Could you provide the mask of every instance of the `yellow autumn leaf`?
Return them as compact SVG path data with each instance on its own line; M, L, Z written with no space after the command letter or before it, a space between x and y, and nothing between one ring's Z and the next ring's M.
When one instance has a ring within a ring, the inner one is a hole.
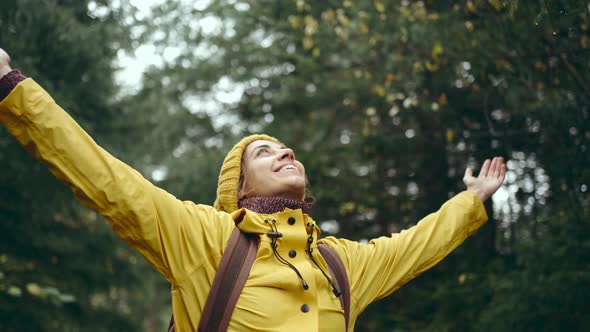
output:
M488 0L488 3L493 6L495 10L496 8L496 11L500 11L502 6L501 1L502 0Z
M359 32L364 35L368 34L369 33L369 29L367 25L363 23L362 23L360 24L359 25Z
M350 213L354 211L355 207L355 203L353 202L347 202L343 204L340 207L339 211L340 215L345 215Z
M545 71L547 68L546 64L541 61L535 61L534 66L537 69L542 70L540 71Z
M385 95L385 91L383 87L382 86L378 84L374 84L372 87L373 92L377 94L378 96L383 97Z
M463 285L465 282L467 278L466 274L461 274L458 278L458 283L461 285Z
M303 46L305 50L308 50L312 48L314 44L312 37L308 36L305 36L303 39Z
M305 33L309 35L315 34L317 32L318 28L318 24L316 20L312 16L308 15L304 18L305 29Z
M323 21L329 24L333 24L335 23L336 15L333 9L329 9L325 11L324 11L321 16Z
M434 72L438 70L439 68L438 64L436 63L431 63L430 61L426 61L425 64L426 69L431 72Z
M316 47L314 49L313 47L312 53L313 57L319 57L321 52L320 53L320 49Z
M585 35L580 38L580 44L582 48L588 48L590 44L590 38L589 40L588 36Z
M305 8L305 1L303 0L296 0L297 11L300 12L302 12Z
M415 62L414 63L412 67L412 71L415 73L419 72L421 70L422 66L421 62L417 61Z
M301 25L301 21L299 16L290 15L288 18L288 21L290 25L293 29L299 29Z
M337 12L337 18L340 24L344 27L345 27L349 26L350 22L348 18L345 14L340 8Z
M379 0L375 0L374 3L375 8L379 13L383 13L385 11L385 7L383 3Z
M368 126L364 126L363 130L362 131L362 136L364 137L368 137L370 133L370 130Z
M434 46L433 44L432 55L431 53L432 58L436 61L438 61L438 57L444 52L444 48L443 48L441 43L439 42L435 42Z
M41 294L42 290L41 288L38 284L34 283L28 283L26 286L27 291L32 295L37 296L38 296Z
M447 143L452 143L454 138L454 131L451 129L447 129L446 132L446 137Z

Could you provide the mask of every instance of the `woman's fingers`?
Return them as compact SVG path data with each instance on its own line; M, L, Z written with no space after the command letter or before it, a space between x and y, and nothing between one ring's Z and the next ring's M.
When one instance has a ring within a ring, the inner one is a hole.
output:
M6 51L4 51L1 47L0 49L0 65L6 65L10 64L10 58Z
M496 174L498 167L498 157L494 157L491 162L490 167L488 173L488 177L492 178L493 180L496 176Z
M499 178L500 176L500 182L502 182L504 181L507 169L506 165L503 159L502 158L502 163Z
M503 163L503 158L501 157L497 157L496 160L496 167L495 167L493 175L494 179L498 179L500 176Z
M491 163L489 159L486 159L481 169L478 177L484 177L488 176L488 174L490 166Z
M473 172L471 168L469 167L465 169L464 179L467 179L473 176Z

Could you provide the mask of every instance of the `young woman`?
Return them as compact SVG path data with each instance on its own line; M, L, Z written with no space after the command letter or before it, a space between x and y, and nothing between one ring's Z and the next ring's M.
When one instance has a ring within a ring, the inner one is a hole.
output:
M405 283L440 261L488 219L483 204L503 183L506 168L501 157L485 161L478 177L473 177L470 169L466 169L464 181L468 189L447 201L438 211L427 216L411 229L372 240L367 244L330 237L319 239L319 230L304 199L306 183L305 169L292 151L275 138L264 135L247 136L235 145L224 160L219 176L216 201L213 207L180 200L150 183L137 172L102 149L53 100L44 90L31 79L10 68L8 55L0 49L0 120L17 140L34 155L46 163L53 174L70 186L81 202L105 217L119 236L140 253L172 284L173 309L177 331L196 331L214 277L229 238L234 228L260 237L255 261L229 322L228 331L345 331L345 321L341 305L323 271L327 271L327 265L316 249L320 242L334 249L344 264L350 284L351 297L349 331L353 331L356 318L371 303L390 294ZM281 238L272 237L273 232L281 232Z

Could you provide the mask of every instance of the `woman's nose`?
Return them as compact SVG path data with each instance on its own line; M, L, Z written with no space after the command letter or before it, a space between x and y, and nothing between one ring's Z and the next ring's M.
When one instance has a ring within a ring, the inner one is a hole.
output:
M286 159L295 160L295 156L293 150L289 149L290 148L280 149L280 155L279 153L280 158L279 159L281 160Z

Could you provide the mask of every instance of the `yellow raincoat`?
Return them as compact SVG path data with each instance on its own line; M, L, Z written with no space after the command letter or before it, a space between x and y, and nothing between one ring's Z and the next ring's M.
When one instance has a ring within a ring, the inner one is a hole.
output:
M213 207L180 200L144 179L139 173L98 146L52 98L30 78L18 84L0 104L0 120L25 148L48 165L53 174L70 186L82 203L104 216L118 235L148 260L172 285L173 309L177 331L196 331L205 302L218 265L237 218L242 219L238 227L245 232L260 234L260 245L254 265L232 316L228 331L343 331L345 324L340 302L333 294L326 280L305 252L308 235L306 225L315 221L300 210L288 210L272 215L265 215L242 209L229 214L217 211ZM351 306L349 331L353 331L356 318L371 303L390 294L402 285L440 261L488 219L478 195L466 191L449 200L436 213L430 214L410 229L371 241L367 244L329 237L320 240L335 249L344 262L350 282ZM270 240L266 235L270 230L264 219L276 219L278 230L284 235L278 241L280 255L287 258L300 272L309 285L309 290L304 290L294 271L277 261L270 246ZM314 256L326 272L328 268L315 249ZM312 248L316 248L319 231L315 232Z

